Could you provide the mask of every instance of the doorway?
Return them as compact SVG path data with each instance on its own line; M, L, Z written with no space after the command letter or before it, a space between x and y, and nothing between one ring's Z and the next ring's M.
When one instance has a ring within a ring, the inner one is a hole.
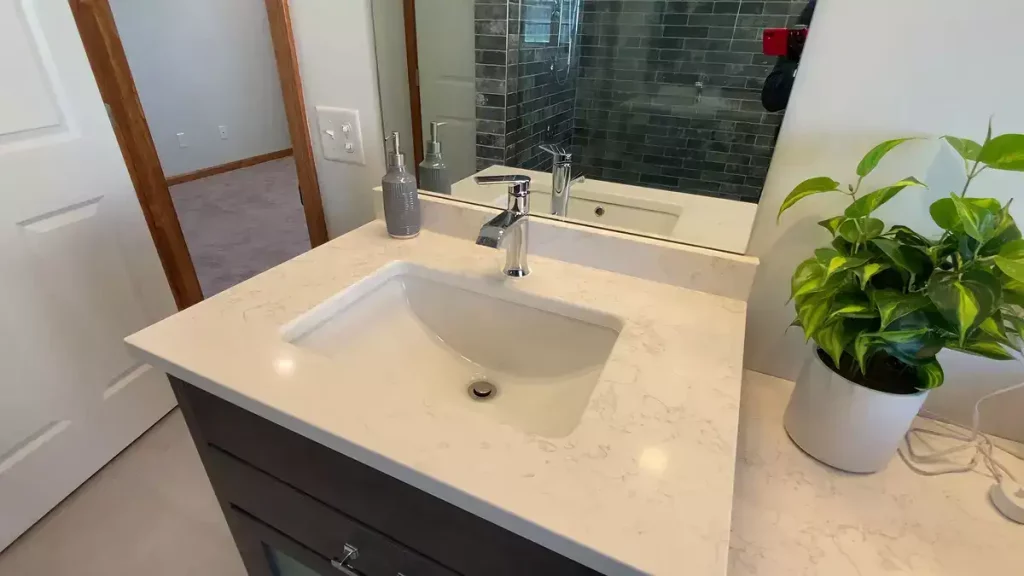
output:
M177 305L183 309L328 240L307 123L287 0L236 0L214 3L196 0L144 4L129 0L69 0L87 55Z

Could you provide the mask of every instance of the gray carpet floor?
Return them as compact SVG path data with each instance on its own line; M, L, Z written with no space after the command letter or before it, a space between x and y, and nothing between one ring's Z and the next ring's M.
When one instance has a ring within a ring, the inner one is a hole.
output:
M288 157L176 185L170 188L174 205L205 297L209 297L221 291L309 250L310 246L303 208L299 198L297 177L293 157Z

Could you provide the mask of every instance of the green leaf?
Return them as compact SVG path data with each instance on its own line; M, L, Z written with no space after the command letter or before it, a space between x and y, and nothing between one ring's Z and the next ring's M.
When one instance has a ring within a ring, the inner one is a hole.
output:
M781 217L782 213L802 199L815 194L836 191L839 189L839 183L831 178L825 177L815 177L807 180L798 185L784 200L781 206L777 218L777 222Z
M995 217L995 229L991 238L981 246L979 247L977 256L982 257L992 256L998 253L1003 246L1009 243L1022 238L1021 233L1009 211L1012 199L1003 206Z
M874 170L885 155L904 142L917 138L901 138L883 142L868 152L858 165L856 172L859 177L864 177Z
M982 148L980 144L969 139L964 139L948 135L942 137L966 161L976 161Z
M831 307L831 299L828 294L814 293L797 305L797 314L805 333L805 341L815 336L826 320Z
M984 334L990 339L1003 345L1012 347L1013 345L1007 335L1004 322L1001 313L997 310L989 317L982 321L978 328L980 332Z
M941 343L931 332L927 327L922 328L877 332L867 334L873 339L890 355L907 364L914 365L918 364L923 360L933 357L941 348Z
M913 177L908 177L890 186L879 189L867 194L856 200L846 209L844 213L847 217L854 218L864 217L869 215L880 206L896 196L899 192L908 187L913 186L928 187Z
M921 248L929 248L935 244L925 237L911 229L902 225L893 225L886 235L891 236L897 241L902 243Z
M1002 294L1004 302L1008 304L1024 307L1024 282L1013 279L1009 279L1002 282Z
M884 229L884 222L878 219L867 217L852 219L854 218L847 219L839 226L839 234L848 241L855 244L865 242L881 235Z
M791 281L791 299L808 294L821 288L825 278L825 268L813 257L802 262L796 269Z
M933 359L919 364L916 369L916 373L918 381L918 388L922 390L930 390L941 386L944 380L944 373L941 366L937 360Z
M1020 172L1024 171L1024 134L1003 134L992 139L984 145L978 155L978 160L989 167L1001 170L1015 171Z
M896 290L877 290L872 293L871 298L877 308L881 318L881 329L883 330L895 321L921 309L929 305L930 301L927 297L921 294L904 294Z
M840 236L836 236L833 240L831 244L840 254L849 256L853 255L854 245L846 240Z
M986 241L994 235L995 227L995 214L980 206L955 195L951 195L951 200L966 234L982 243Z
M860 295L849 294L837 297L833 303L829 316L830 320L837 317L856 318L875 318L879 316L878 312L869 300Z
M826 273L826 280L838 272L840 272L861 266L867 262L868 258L852 257L848 257L840 255L832 258L828 265Z
M928 258L923 252L913 247L901 245L897 242L886 238L877 238L870 241L871 243L880 249L891 261L897 268L905 271L914 276L921 274L925 271Z
M962 230L962 224L954 203L950 198L943 198L932 203L929 209L929 212L933 220L940 228L950 231Z
M933 203L929 208L929 212L933 220L938 225L945 230L956 232L960 232L964 230L960 217L955 204L952 198L942 198ZM961 202L965 202L975 207L984 209L994 214L998 214L1002 208L997 200L989 198L960 198Z
M958 329L959 343L963 345L972 331L994 312L1001 295L1001 289L995 277L985 271L973 270L958 276L955 272L935 271L929 280L926 292L929 299L933 302L940 313Z
M827 229L834 236L836 235L839 225L846 219L845 216L837 216L835 217L818 222L819 225Z
M1014 240L1004 245L994 259L995 263L1001 271L1014 280L1020 282L1024 282L1024 240Z
M867 286L871 279L873 277L880 272L889 268L889 264L879 263L867 263L856 272L860 280L860 286L862 290L866 290Z
M841 318L839 320L828 323L819 330L815 337L815 341L832 359L835 366L839 366L845 347L856 337L856 331L848 330Z
M985 340L970 340L962 344L954 340L946 343L949 348L955 350L970 354L998 360L1011 360L1015 357L1000 344L996 342Z
M826 268L833 258L842 255L837 250L829 248L819 248L814 251L816 261Z
M872 354L878 347L877 339L872 338L868 333L861 333L856 336L854 343L854 356L863 375L867 373L866 364Z

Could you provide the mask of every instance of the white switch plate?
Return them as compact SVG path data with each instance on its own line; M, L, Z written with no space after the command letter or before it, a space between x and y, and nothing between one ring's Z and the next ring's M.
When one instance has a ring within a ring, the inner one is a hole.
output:
M359 115L357 110L339 108L323 106L316 106L317 120L323 156L329 160L360 165L365 165L365 159Z
M223 140L227 140L228 138L227 126L223 125L218 126L218 127L220 138Z
M186 133L180 132L176 134L178 142L179 148L185 148L188 146L185 134Z

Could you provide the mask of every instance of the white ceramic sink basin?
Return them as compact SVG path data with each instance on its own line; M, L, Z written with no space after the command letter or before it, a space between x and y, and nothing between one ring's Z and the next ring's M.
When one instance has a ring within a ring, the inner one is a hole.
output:
M380 382L366 382L367 387L384 383L392 388L381 397L402 392L402 387L417 387L436 400L456 403L532 434L550 437L563 437L576 428L623 324L610 315L509 289L499 277L484 279L457 276L406 263L394 262L321 304L283 328L285 340L334 359L344 367L370 368L359 373L380 373ZM497 391L484 401L472 397L470 385L481 380L493 384Z

